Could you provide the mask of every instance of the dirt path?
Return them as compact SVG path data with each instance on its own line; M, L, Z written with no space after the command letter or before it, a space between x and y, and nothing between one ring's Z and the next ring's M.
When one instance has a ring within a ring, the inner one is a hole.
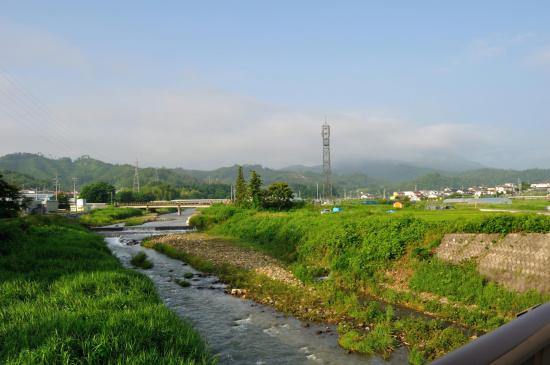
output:
M297 286L302 286L301 282L277 260L263 253L247 248L237 246L221 238L200 233L189 233L185 234L173 234L154 239L157 242L168 244L192 255L197 256L210 261L218 265L226 263L237 266L263 274L272 279L284 282L290 285Z

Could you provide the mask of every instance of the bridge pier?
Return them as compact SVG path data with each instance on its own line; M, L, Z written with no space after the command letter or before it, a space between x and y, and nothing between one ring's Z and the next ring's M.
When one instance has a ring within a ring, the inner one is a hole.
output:
M177 209L177 215L180 216L181 216L181 206L182 205L178 204Z

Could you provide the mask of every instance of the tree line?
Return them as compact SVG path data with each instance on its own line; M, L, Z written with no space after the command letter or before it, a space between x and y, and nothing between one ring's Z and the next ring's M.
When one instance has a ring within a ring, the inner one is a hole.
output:
M262 180L260 175L254 170L250 171L250 176L248 184L245 180L242 166L239 166L235 186L235 204L246 207L273 209L282 210L291 208L293 204L293 191L286 182L275 182L271 184L265 189L262 188Z
M221 184L205 184L184 186L179 188L163 182L152 182L142 187L138 193L129 189L121 189L117 190L114 185L106 182L95 182L97 183L87 184L81 188L80 197L90 202L105 203L113 203L117 202L122 203L161 200L186 199L215 198L227 198L230 194L230 189L229 185Z

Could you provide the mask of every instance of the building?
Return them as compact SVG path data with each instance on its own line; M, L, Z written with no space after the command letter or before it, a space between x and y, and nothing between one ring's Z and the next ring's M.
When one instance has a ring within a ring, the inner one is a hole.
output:
M512 204L512 200L508 198L458 198L454 199L447 199L443 200L443 203L448 204L456 203L469 204Z
M39 193L38 191L30 190L23 190L19 192L23 198L27 201L27 205L25 209L26 213L33 214L38 214L53 213L58 211L59 206L59 202L56 200L55 193L51 192L43 192Z

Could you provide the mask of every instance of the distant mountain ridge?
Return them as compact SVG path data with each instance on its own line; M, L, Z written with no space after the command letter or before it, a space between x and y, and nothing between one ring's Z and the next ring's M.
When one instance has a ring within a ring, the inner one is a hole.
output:
M346 192L361 190L362 191L378 192L384 189L388 190L437 189L444 187L455 187L479 185L493 185L520 180L524 182L550 181L550 169L509 170L503 169L483 168L466 171L445 171L398 161L364 161L361 162L337 163L334 168L333 181L336 193L342 195ZM69 158L52 159L39 154L23 153L15 153L0 157L0 173L4 174L9 181L30 187L41 186L52 187L55 176L59 178L63 189L72 191L73 177L77 177L79 186L96 181L105 181L113 184L118 188L131 188L133 184L134 166L127 164L113 164L104 162L85 156L73 160ZM142 185L157 181L163 182L176 187L210 184L233 184L236 176L237 165L207 171L179 168L156 168L148 167L139 169L140 181ZM265 185L275 181L287 181L296 192L304 196L316 196L318 188L322 189L323 176L321 166L294 165L281 169L273 169L258 165L243 165L245 176L249 175L250 171L255 170L260 174Z

